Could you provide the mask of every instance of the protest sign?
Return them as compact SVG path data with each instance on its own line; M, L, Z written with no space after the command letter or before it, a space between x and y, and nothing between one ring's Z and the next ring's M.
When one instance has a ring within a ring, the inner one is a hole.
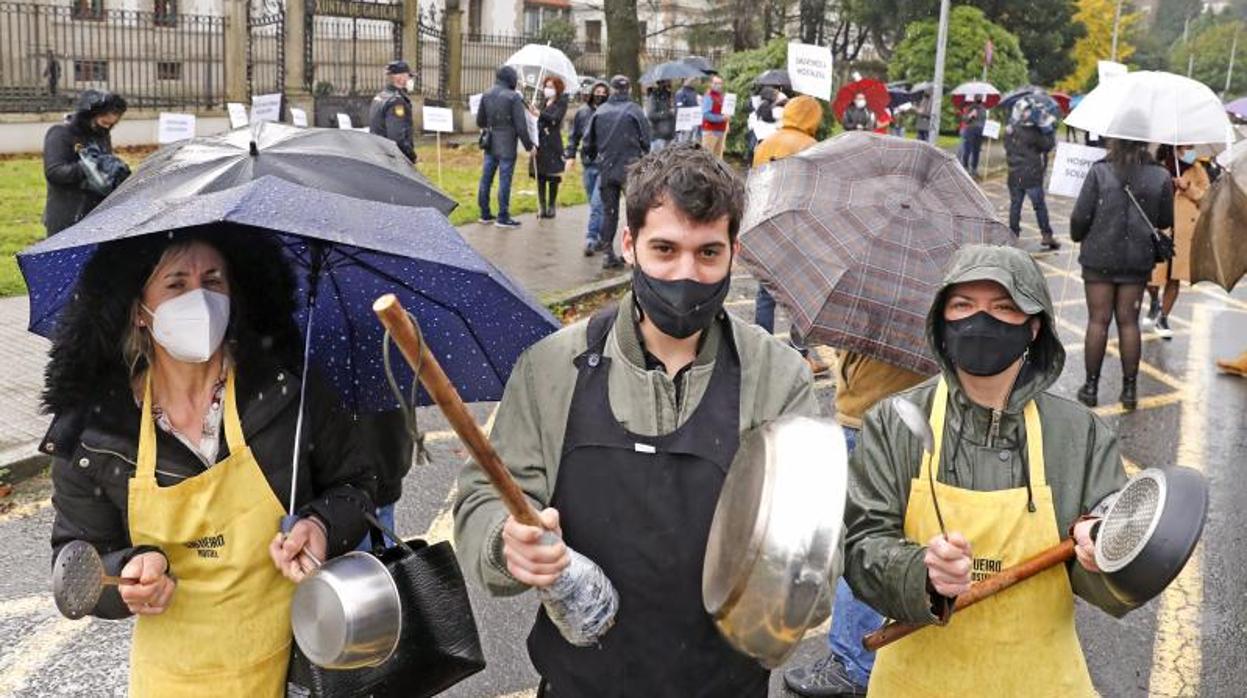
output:
M343 113L338 113L336 116L339 129L346 129L348 130L353 128L351 117L347 114Z
M252 97L251 122L268 121L280 122L281 118L281 106L283 94L279 93L272 94L256 95Z
M1055 151L1053 169L1047 190L1051 194L1060 196L1077 197L1092 165L1096 162L1103 159L1108 152L1104 149L1085 146L1067 142L1059 142Z
M243 104L231 102L226 104L229 117L231 129L237 129L248 125L249 121L247 111Z
M734 93L726 93L724 97L722 105L721 114L728 116L729 118L735 114L737 102L737 95Z
M825 101L830 101L832 92L832 74L833 62L830 48L793 42L788 44L787 67L793 90L816 97Z
M307 127L308 125L307 113L302 109L292 107L290 110L293 125L299 127Z
M196 116L192 114L172 113L160 113L158 121L158 143L165 144L189 139L195 136L196 128Z
M992 120L988 120L984 122L983 137L991 139L996 139L1000 138L1001 130L1001 122Z
M429 131L450 133L454 131L453 114L452 109L440 107L424 106L422 110L423 131Z
M683 107L677 109L676 132L686 132L694 130L700 126L702 119L701 107Z
M469 97L469 105L470 113L474 116L478 113L483 95L479 93L478 94L474 94Z

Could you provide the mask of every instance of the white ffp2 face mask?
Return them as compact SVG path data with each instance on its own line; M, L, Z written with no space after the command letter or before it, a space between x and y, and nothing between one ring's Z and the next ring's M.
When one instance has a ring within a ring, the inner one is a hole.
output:
M551 87L546 87L543 89L543 93L546 98L554 98L556 94L556 89Z
M152 317L152 336L174 359L188 363L202 363L208 361L220 346L224 338L230 317L230 299L228 295L200 288L192 290L163 302L153 311L142 306Z

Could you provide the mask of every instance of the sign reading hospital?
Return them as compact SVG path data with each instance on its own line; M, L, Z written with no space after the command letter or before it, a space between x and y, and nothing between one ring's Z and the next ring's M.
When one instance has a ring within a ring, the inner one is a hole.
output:
M1092 165L1104 158L1107 153L1104 149L1085 146L1067 142L1059 142L1056 149L1053 168L1047 191L1051 194L1060 196L1077 197Z
M787 69L794 90L830 102L832 91L832 75L833 61L830 48L794 42L788 45Z

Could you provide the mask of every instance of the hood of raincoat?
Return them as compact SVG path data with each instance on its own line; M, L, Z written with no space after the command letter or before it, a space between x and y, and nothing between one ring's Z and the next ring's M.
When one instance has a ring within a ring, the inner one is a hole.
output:
M496 72L496 81L511 90L516 90L518 83L518 73L514 68L508 65L503 65L498 68Z
M1065 351L1056 332L1054 308L1043 273L1027 252L1013 246L971 245L960 249L953 256L927 317L926 330L928 343L939 364L951 391L962 391L955 368L949 358L943 342L943 309L948 289L954 285L966 282L988 280L1001 284L1024 313L1041 317L1040 331L1028 349L1026 361L1006 408L1008 412L1019 411L1023 405L1055 382L1061 374L1065 360Z
M127 109L127 104L125 99L119 95L108 91L86 90L79 97L75 111L71 116L72 123L81 128L88 126L93 118L105 113L113 113L124 114Z
M822 107L815 98L803 95L790 100L783 105L783 112L782 127L799 130L813 138L823 118Z

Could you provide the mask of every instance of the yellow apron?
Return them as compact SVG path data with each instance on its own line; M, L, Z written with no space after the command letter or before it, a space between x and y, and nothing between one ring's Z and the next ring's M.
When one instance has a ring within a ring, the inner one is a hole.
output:
M954 614L948 625L921 630L878 651L868 688L870 696L1059 696L1063 698L1095 695L1075 629L1073 596L1065 566L1061 564L999 594ZM1051 490L1046 484L1041 423L1033 400L1024 407L1028 463L1036 512L1028 512L1026 488L981 492L934 482L940 507L950 532L961 532L970 543L974 557L972 575L976 582L1060 542ZM903 530L908 540L924 543L941 532L933 507L928 469L940 465L948 388L941 379L935 395L930 424L935 436L934 454L924 453L920 474L912 481Z
M151 412L151 379L147 377L143 403L136 474L129 486L129 527L133 545L157 545L167 556L178 583L170 604L162 615L137 617L131 652L130 696L218 696L283 696L291 641L290 608L294 587L275 567L266 551L284 511L244 439L236 402L234 372L227 373L223 424L230 455L201 474L169 487L158 487L155 476L156 456L156 429Z

